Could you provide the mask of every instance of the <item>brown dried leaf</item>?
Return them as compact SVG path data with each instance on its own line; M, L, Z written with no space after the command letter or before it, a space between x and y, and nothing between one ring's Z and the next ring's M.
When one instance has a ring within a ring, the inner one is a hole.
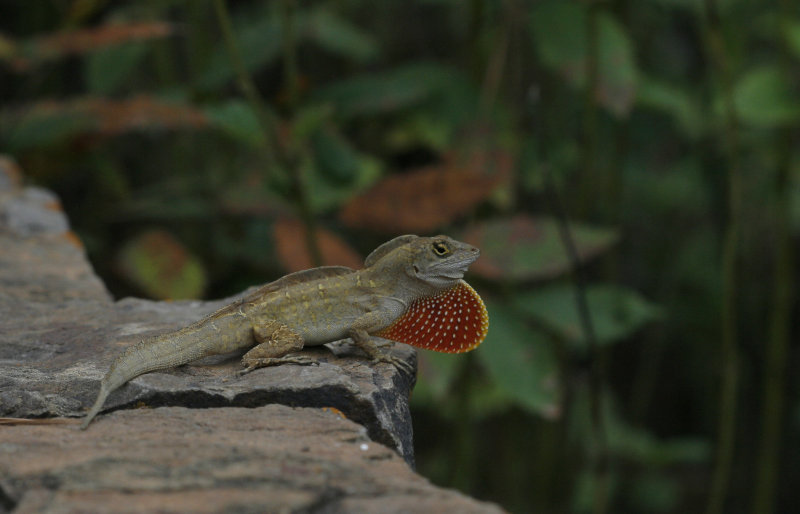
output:
M306 231L304 226L300 221L293 219L279 219L274 226L274 236L278 258L287 271L293 272L308 269L314 266L306 245ZM317 240L321 253L323 265L342 265L357 269L363 267L363 258L345 242L335 234L322 228L317 228Z
M165 37L173 33L174 29L171 24L159 21L133 23L111 23L103 26L57 33L36 38L25 44L18 44L13 46L18 50L11 60L12 67L19 71L24 71L37 63L70 55L81 54L128 42Z
M203 112L190 106L165 103L146 96L139 96L120 101L95 99L87 100L83 106L89 114L97 119L99 132L106 134L116 134L132 130L153 127L171 128L184 127L192 127L197 128L206 126L208 121Z
M408 232L423 233L430 232L453 221L487 199L497 185L508 177L511 169L511 158L506 154L488 154L484 152L472 153L467 163L462 159L453 159L443 165L425 167L406 173L389 176L364 193L353 198L340 212L340 219L349 227L393 234ZM484 171L493 167L492 173Z
M119 100L96 98L88 98L66 101L44 101L25 106L3 114L14 127L15 143L19 146L33 146L52 143L51 139L65 139L82 134L116 135L131 131L156 128L166 129L185 128L200 128L208 126L208 120L204 113L190 105L164 102L152 97L140 95L129 99Z

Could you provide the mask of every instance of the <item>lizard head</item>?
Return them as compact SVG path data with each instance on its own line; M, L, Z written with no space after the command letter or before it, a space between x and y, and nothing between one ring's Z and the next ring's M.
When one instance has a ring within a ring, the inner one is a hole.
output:
M400 266L404 274L417 283L422 282L435 291L446 289L457 284L469 267L480 255L478 248L443 235L431 237L421 237L414 235L403 235L384 243L369 255L365 261L365 267L381 269L383 273L396 275Z
M399 237L378 248L366 261L380 267L380 262L393 267L390 271L401 279L404 274L412 281L407 287L414 292L405 312L388 326L375 333L380 337L439 352L458 353L469 351L480 345L487 335L489 322L487 310L478 293L461 279L467 269L481 254L477 248L442 235L433 237L420 237L408 235Z
M408 266L406 270L407 274L437 288L449 288L462 279L469 266L481 255L478 248L443 235L432 237L420 237L412 241L408 246L409 254Z

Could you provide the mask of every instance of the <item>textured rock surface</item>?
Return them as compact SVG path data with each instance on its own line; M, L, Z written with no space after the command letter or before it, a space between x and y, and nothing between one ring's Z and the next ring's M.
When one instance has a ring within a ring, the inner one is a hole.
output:
M413 465L412 435L407 401L414 379L387 365L372 366L345 346L332 352L324 348L306 351L320 362L319 366L284 365L238 376L240 354L214 357L172 370L142 375L110 396L105 411L84 433L70 425L0 426L0 511L85 511L114 505L116 510L218 511L331 510L427 511L458 507L458 511L493 509L450 491L438 490L416 475L385 444ZM129 298L115 303L91 268L79 240L71 232L56 197L42 189L21 187L20 174L12 162L0 156L0 417L42 418L82 416L97 394L100 379L120 351L146 334L178 328L221 306L226 301L164 303ZM411 363L416 358L413 349L397 344L391 352ZM318 409L293 409L289 407L332 407L350 422ZM167 408L131 410L141 406Z
M155 302L131 298L114 303L100 280L95 276L54 195L42 189L19 187L19 172L7 172L13 165L5 160L0 166L4 170L6 187L0 194L0 320L0 416L17 417L81 416L96 397L100 379L125 347L140 340L143 335L179 328L222 306L232 299L215 302ZM141 376L110 396L106 410L142 404L153 406L174 405L192 407L255 406L273 403L314 407L333 406L367 427L372 438L395 448L413 464L412 436L407 401L414 380L388 365L371 366L357 356L348 356L346 346L339 359L325 348L306 352L319 360L320 366L283 366L259 370L239 378L239 354L212 358L174 370ZM392 351L409 362L415 358L413 349L400 345Z
M242 512L501 512L495 506L478 502L453 491L437 488L415 473L391 450L368 439L362 426L323 410L272 405L255 408L190 409L177 407L116 411L90 431L77 431L74 426L19 426L2 428L0 435L0 508L20 512Z

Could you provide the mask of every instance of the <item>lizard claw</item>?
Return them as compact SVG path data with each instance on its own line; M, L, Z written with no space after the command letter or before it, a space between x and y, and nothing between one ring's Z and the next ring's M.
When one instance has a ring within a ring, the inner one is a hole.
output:
M311 358L304 356L285 356L277 358L270 357L260 358L250 358L245 361L243 360L244 369L240 370L237 374L242 376L255 370L264 367L286 364L309 365L319 365L319 362Z
M255 367L247 367L243 369L236 372L236 375L241 377L242 376L249 373L254 370L258 368Z
M406 361L402 359L392 355L382 355L372 359L374 363L383 362L390 364L394 366L399 370L406 373L411 374L413 371L413 366Z
M319 362L316 360L306 356L285 356L280 359L280 364L284 364L288 363L300 365L309 365L318 366Z

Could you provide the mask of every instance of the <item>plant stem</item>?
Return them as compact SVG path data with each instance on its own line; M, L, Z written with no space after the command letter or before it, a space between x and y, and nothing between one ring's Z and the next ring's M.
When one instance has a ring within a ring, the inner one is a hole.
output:
M251 106L258 120L262 130L264 143L267 151L265 156L267 160L267 168L272 169L277 167L279 161L278 152L279 147L275 139L277 121L263 101L244 63L241 52L235 37L230 17L225 0L214 0L214 6L225 46L236 76L237 85Z
M312 262L316 265L320 265L322 260L316 237L316 226L307 193L307 188L303 179L300 161L289 149L285 148L279 143L277 133L278 121L263 101L250 74L247 70L235 37L230 17L225 0L213 0L223 39L236 74L238 86L256 114L262 129L268 170L279 169L287 174L297 205L297 209L305 227L305 240ZM283 13L284 59L287 75L287 88L293 96L289 106L293 108L297 93L296 41L294 34L294 3L290 0L285 0Z
M316 222L311 208L305 176L297 153L297 149L292 146L287 153L289 176L293 195L296 199L299 215L305 227L304 235L307 250L314 266L322 266L322 257L318 243ZM283 44L284 85L287 95L287 108L291 114L295 110L299 95L299 87L295 17L295 0L283 0L281 8Z
M460 372L454 384L454 403L456 407L456 415L453 419L464 420L472 420L461 424L459 430L453 432L452 444L452 456L453 460L450 470L449 483L460 490L468 491L473 490L477 479L477 470L476 461L480 442L477 436L474 409L474 398L476 393L475 380L477 373L477 368L474 354L467 354Z
M739 157L738 122L733 101L732 80L719 17L715 0L705 0L706 22L706 37L710 60L715 68L714 72L718 77L722 93L725 118L725 144L728 155L728 219L723 238L721 263L722 271L721 342L721 376L720 407L717 431L717 454L707 506L707 514L718 514L723 512L725 500L728 494L734 450L739 373L739 355L736 322L736 306L738 295L737 267L739 240L741 229L741 200L743 187Z
M791 313L793 298L794 269L790 222L791 214L790 190L788 177L790 168L791 142L790 135L784 133L780 139L782 162L778 172L775 213L776 248L774 258L773 293L770 322L763 374L763 400L761 417L762 432L760 437L753 506L753 513L771 513L774 508L774 494L777 478L778 452L780 444L781 423L786 401L785 394L786 358L792 322Z
M478 111L480 120L489 118L497 97L507 62L507 58L509 42L508 26L504 23L499 36L495 40L493 47L489 55L484 74L481 90Z
M604 374L605 368L604 355L598 345L586 294L586 286L579 255L570 231L565 212L561 213L559 221L562 243L568 252L574 273L576 302L581 321L582 331L587 342L591 359L589 394L592 425L592 475L594 480L593 495L593 513L602 514L606 511L608 502L609 460L603 415L602 397L605 380ZM587 53L584 125L584 148L582 172L583 193L580 204L585 212L591 212L590 199L599 183L596 172L598 129L598 116L597 93L599 85L599 30L598 17L600 8L598 3L591 3L588 10L586 31Z
M557 221L561 242L568 257L575 282L575 298L583 335L589 350L591 365L589 377L589 396L592 440L589 458L594 485L593 510L595 514L605 513L609 501L608 492L610 463L605 426L603 402L603 392L605 384L605 356L598 344L586 294L586 283L580 259L570 228L566 209L552 174L551 167L545 164L543 168L545 193L550 202L553 214ZM595 159L597 122L596 90L598 81L597 20L597 6L591 5L587 28L588 54L584 123L584 141L583 166L579 174L580 182L586 184L593 178L592 165ZM548 163L548 149L543 132L536 124L532 132L538 133L538 150L543 163ZM584 187L578 194L581 206L587 203L591 187ZM560 115L549 114L544 117L554 122ZM565 398L565 412L573 402ZM543 106L553 106L550 102L539 100ZM570 397L569 385L564 393ZM542 126L554 126L553 122ZM569 416L564 412L564 419Z
M594 514L601 514L606 511L608 500L607 491L610 467L603 412L604 412L602 399L605 380L605 367L604 356L598 344L586 293L586 282L582 270L580 257L576 248L562 200L549 171L545 172L545 185L558 224L561 241L569 258L575 281L575 299L579 315L583 335L588 345L591 362L589 381L589 393L592 442L592 449L590 457L594 482Z
M283 0L281 6L283 50L284 85L287 95L287 103L291 111L295 108L299 94L299 84L298 73L295 16L295 4L294 0Z
M774 511L782 417L786 401L785 394L786 358L792 323L791 312L793 303L795 274L791 226L790 222L792 207L791 203L792 133L791 129L782 129L778 136L778 149L779 161L776 180L774 219L775 223L776 245L774 264L773 294L770 323L763 375L762 430L760 439L753 504L753 513L769 513ZM788 1L784 0L779 4L784 14L789 15ZM784 68L789 68L785 43L782 48ZM783 27L779 25L777 33L781 38Z
M591 199L598 193L596 189L599 184L596 174L597 151L598 143L598 116L597 93L599 82L599 43L598 22L599 6L595 1L589 4L586 20L586 80L584 95L583 134L581 167L578 179L580 185L578 206L583 215L591 211Z

